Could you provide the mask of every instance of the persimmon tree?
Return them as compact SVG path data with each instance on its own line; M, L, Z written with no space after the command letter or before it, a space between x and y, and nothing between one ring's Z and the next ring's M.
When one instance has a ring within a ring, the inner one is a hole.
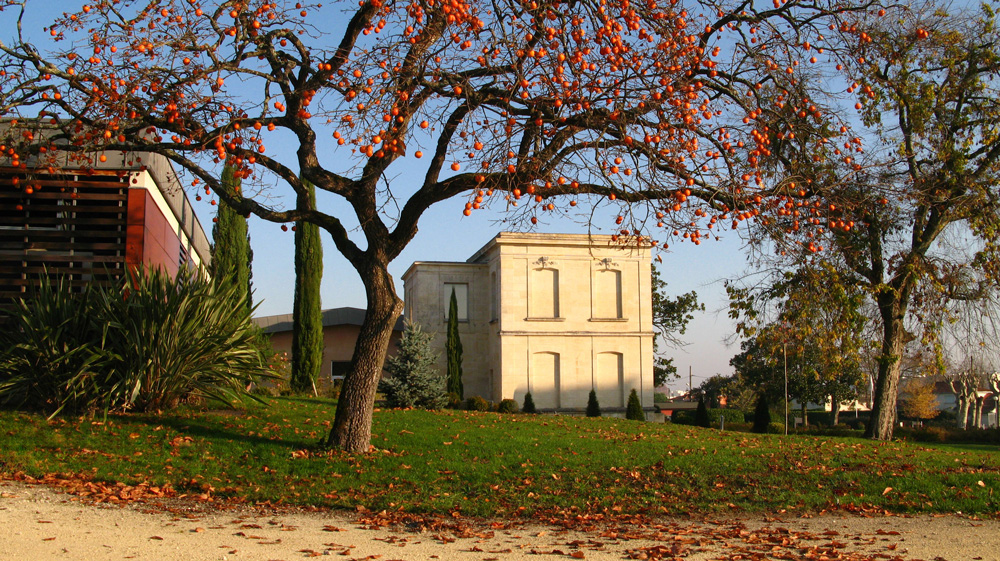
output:
M159 153L173 162L193 186L241 211L277 223L306 221L320 226L359 274L366 288L367 310L328 443L355 452L369 449L373 402L392 327L403 307L387 268L416 234L419 218L429 206L457 197L465 198L465 215L492 204L526 227L578 205L601 208L620 243L703 242L720 229L767 219L798 199L799 186L766 173L766 158L828 160L842 134L824 123L832 117L827 108L803 95L804 68L828 61L843 46L830 41L864 12L879 13L871 0L775 0L772 5L706 0L685 5L676 0L502 0L485 4L460 0L366 0L325 5L254 0L228 2L99 0L61 17L47 30L51 45L23 33L0 46L0 114L6 118L0 148L5 166L19 171L26 197L32 188L29 172L66 163L86 169L103 150L124 151L138 164L143 153ZM220 183L213 169L225 163L235 166L243 182L239 192ZM347 205L314 204L301 196L310 184ZM7 1L5 14L15 14L30 0ZM286 190L297 203L285 208L274 195Z

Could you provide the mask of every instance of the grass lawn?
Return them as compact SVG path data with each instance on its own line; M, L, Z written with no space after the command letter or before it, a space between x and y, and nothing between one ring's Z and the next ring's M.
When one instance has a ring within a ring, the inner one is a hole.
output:
M364 455L316 451L312 446L326 434L336 403L323 399L278 398L240 412L181 410L158 416L119 416L102 419L54 419L18 412L0 411L0 472L38 477L51 473L81 473L98 481L168 485L180 492L238 498L249 501L350 508L386 509L488 516L594 513L693 515L743 511L819 510L834 507L890 510L894 512L956 512L1000 516L1000 452L987 450L804 436L753 435L689 427L611 419L462 412L382 411L375 414L373 444L379 451Z

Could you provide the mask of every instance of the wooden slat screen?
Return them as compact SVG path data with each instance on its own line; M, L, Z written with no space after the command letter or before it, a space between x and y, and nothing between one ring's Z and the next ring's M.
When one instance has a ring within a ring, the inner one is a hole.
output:
M68 276L71 286L79 287L91 283L107 284L124 274L125 261L128 185L126 176L113 172L99 171L78 175L68 172L56 174L38 174L0 168L0 302L25 296L44 272Z

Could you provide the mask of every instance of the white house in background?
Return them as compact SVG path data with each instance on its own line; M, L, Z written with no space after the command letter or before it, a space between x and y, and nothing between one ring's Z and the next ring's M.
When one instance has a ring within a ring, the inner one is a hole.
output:
M584 412L591 389L595 389L604 413L623 412L631 389L637 390L644 408L653 409L653 336L651 293L651 248L647 245L622 246L607 235L502 233L494 238L465 262L416 262L404 273L404 317L421 325L426 332L433 333L441 371L446 369L445 347L447 318L451 293L456 292L463 356L463 381L466 397L478 395L495 402L508 397L522 403L529 390L539 411Z

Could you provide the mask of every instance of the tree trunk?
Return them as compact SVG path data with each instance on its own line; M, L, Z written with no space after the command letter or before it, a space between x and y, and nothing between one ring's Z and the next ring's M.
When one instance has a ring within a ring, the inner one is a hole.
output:
M835 426L839 424L840 404L839 397L835 395L830 395L831 403L831 426Z
M904 336L903 319L906 311L897 297L890 294L879 294L878 305L883 324L882 352L878 362L878 375L876 379L870 420L865 433L865 437L877 440L892 440L897 416L898 385L901 372L901 360L904 344Z
M973 421L973 428L978 429L982 427L982 413L985 403L984 397L979 395L977 388L977 392L975 398L975 407Z
M358 269L366 288L367 304L365 319L360 329L350 369L345 376L333 425L326 446L357 453L369 452L370 446L374 401L393 329L403 310L403 302L396 294L391 276L387 270L387 263L378 263L371 259Z
M958 410L956 416L956 427L964 431L967 427L969 405L968 400L964 393L957 396L957 406Z
M802 421L802 427L808 427L807 406L807 402L803 402L801 405Z

